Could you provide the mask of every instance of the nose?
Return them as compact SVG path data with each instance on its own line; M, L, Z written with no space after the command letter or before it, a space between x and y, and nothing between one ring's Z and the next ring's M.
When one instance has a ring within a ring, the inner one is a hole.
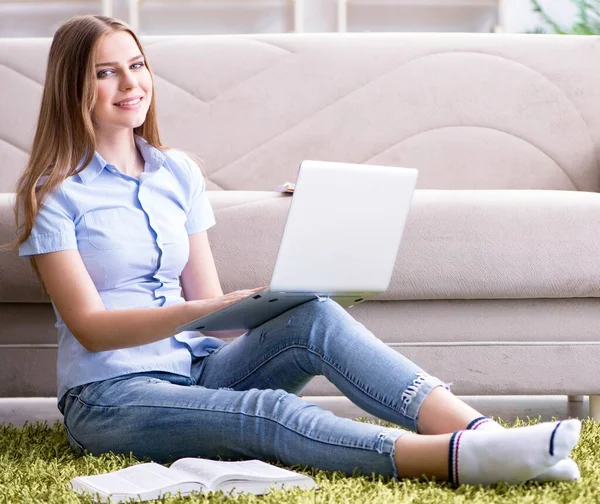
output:
M122 76L120 84L120 87L122 91L136 88L138 85L137 80L132 72L128 68L122 72Z

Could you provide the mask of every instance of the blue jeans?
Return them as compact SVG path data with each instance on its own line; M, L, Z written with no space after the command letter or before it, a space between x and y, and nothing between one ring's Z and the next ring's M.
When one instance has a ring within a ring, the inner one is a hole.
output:
M94 454L109 452L128 453L162 462L187 456L230 459L254 458L269 461L279 461L286 465L304 464L322 469L397 477L393 460L395 442L403 431L341 418L295 396L314 375L324 375L358 406L378 417L416 432L420 406L432 389L444 384L380 341L336 303L330 300L314 300L291 310L229 343L225 343L208 356L193 360L191 378L167 373L146 373L129 375L76 387L68 392L61 404L70 443L75 449L85 449Z

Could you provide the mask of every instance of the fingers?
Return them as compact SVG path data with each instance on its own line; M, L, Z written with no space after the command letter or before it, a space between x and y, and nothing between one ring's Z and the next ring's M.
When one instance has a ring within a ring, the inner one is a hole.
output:
M223 305L228 305L250 296L255 293L259 291L263 290L267 287L259 287L251 289L245 289L231 292L222 296L219 300Z
M210 305L209 312L215 311L230 305L250 296L255 293L259 291L263 290L267 287L259 287L251 289L245 289L231 292L217 298L210 299L202 302L204 303L208 302Z
M256 292L260 291L265 289L267 287L258 287L256 288L248 289L244 289L236 291L231 292L225 295L226 296L239 296L244 297Z
M261 289L246 289L244 290L240 290L229 293L225 295L224 295L222 299L230 301L231 300L238 300L249 296Z

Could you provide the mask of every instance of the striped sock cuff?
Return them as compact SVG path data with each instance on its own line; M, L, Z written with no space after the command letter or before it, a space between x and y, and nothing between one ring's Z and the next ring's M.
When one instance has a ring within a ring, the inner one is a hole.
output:
M465 431L456 431L451 437L449 445L449 452L448 469L449 481L453 484L459 486L459 470L458 466L459 458L459 452L460 440Z
M466 430L476 430L482 425L488 422L489 422L493 421L489 418L484 416L482 416L475 419L471 422L469 424L466 428Z

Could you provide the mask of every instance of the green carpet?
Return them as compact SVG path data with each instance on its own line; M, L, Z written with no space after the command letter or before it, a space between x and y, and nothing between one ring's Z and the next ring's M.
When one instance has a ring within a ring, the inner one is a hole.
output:
M266 496L242 496L235 499L219 494L212 494L208 496L170 497L156 502L169 503L213 503L228 502L276 504L299 503L367 503L371 504L408 503L422 504L515 502L531 504L574 503L600 503L600 425L585 420L581 440L572 455L581 468L582 480L575 483L529 483L513 486L501 484L486 488L465 486L455 489L444 483L410 480L401 482L385 481L378 477L346 477L342 474L294 468L314 477L321 489L317 491L302 491L276 492ZM71 503L92 502L91 499L78 496L67 487L68 480L78 475L89 475L116 470L137 463L133 457L111 455L75 457L70 450L63 427L58 423L51 427L40 423L19 428L12 426L0 426L0 504L35 503ZM517 422L515 426L538 422Z

